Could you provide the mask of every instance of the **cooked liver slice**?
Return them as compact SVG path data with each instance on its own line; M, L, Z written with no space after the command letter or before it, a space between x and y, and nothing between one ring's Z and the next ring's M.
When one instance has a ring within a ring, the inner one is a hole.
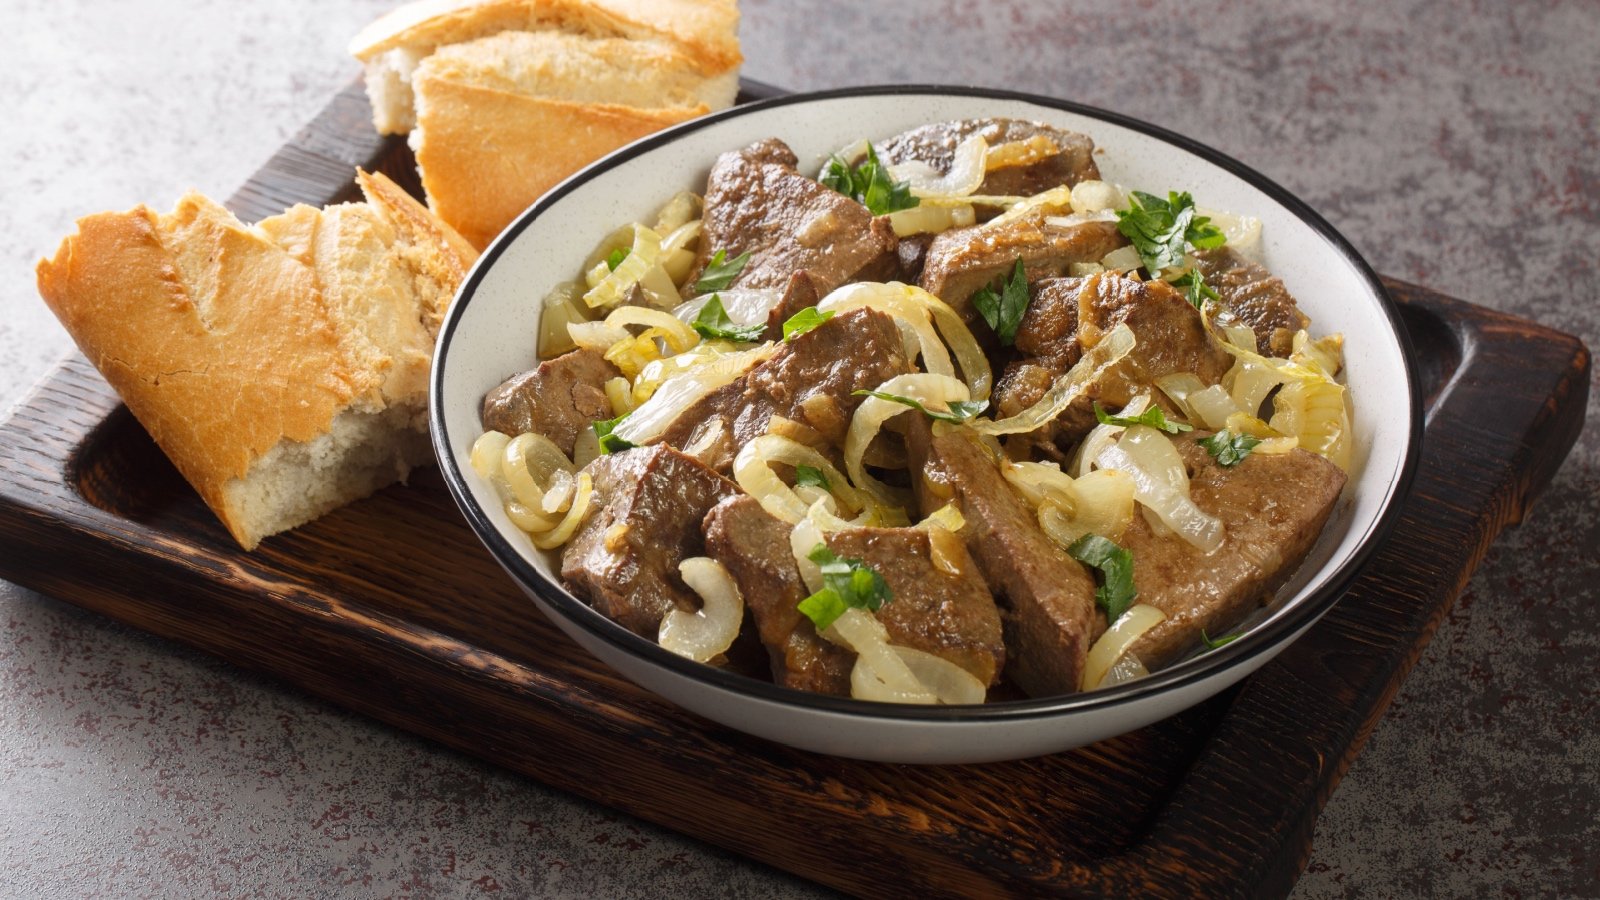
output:
M882 160L891 164L914 159L925 162L941 173L948 172L957 145L974 133L981 134L992 148L1001 144L1043 137L1055 145L1057 151L1028 164L991 170L977 190L978 194L1028 196L1062 185L1074 185L1081 181L1100 178L1093 157L1094 143L1088 136L1031 121L1005 118L990 118L945 122L926 125L898 135L877 146Z
M1033 697L1077 692L1088 647L1104 621L1093 600L1095 585L1091 575L1039 530L1034 513L1004 480L990 454L969 428L940 428L936 435L924 416L905 416L909 449L919 501L925 513L955 500L967 522L963 534L992 593L1000 598L1007 658L1005 676Z
M1222 303L1255 332L1258 349L1277 357L1287 357L1292 350L1292 339L1295 332L1309 326L1309 320L1300 310L1281 280L1259 265L1245 258L1228 246L1196 253L1197 266L1208 284L1218 292Z
M895 596L875 613L893 644L921 649L957 664L988 685L996 683L1006 660L1000 620L993 600L971 560L961 553L960 574L945 573L932 566L927 532L912 528L859 528L826 534L825 543L839 556L861 559L881 574ZM719 503L704 520L707 552L726 567L737 583L772 658L774 681L785 686L848 696L854 655L819 637L810 621L796 607L808 593L799 578L789 540L791 527L766 513L755 499L745 494Z
M852 414L863 398L852 396L855 390L874 389L893 376L911 371L897 326L889 316L867 308L843 312L779 347L776 354L738 379L688 407L657 440L681 448L691 445L703 425L720 416L730 445L711 457L731 464L733 454L751 440L767 432L772 415L776 414L810 427L837 448L842 445Z
M752 496L741 494L716 504L704 520L706 553L726 567L738 586L763 644L768 648L774 682L784 687L848 697L854 654L818 636L811 622L796 607L808 594L799 574L790 548L790 526L765 512Z
M570 456L577 436L595 421L612 418L612 412L603 387L607 379L620 376L620 372L596 350L578 349L542 363L536 368L514 376L485 395L480 415L485 429L512 435L533 432L543 434Z
M1119 542L1133 555L1137 602L1159 607L1169 618L1140 637L1130 648L1151 670L1169 664L1198 645L1202 628L1212 638L1220 637L1258 606L1271 599L1272 592L1294 572L1317 539L1342 490L1347 476L1335 465L1314 454L1298 449L1282 455L1252 454L1232 469L1219 466L1196 441L1210 435L1198 432L1175 436L1174 442L1191 472L1191 497L1199 508L1222 519L1228 532L1220 549L1208 556L1175 536L1155 538L1142 515L1136 515Z
M1206 331L1198 311L1177 291L1163 282L1148 283L1106 272L1079 279L1049 279L1034 285L1029 309L1017 333L1016 346L1024 357L1009 364L995 387L995 404L999 416L1012 416L1038 401L1055 381L1078 361L1084 349L1098 343L1103 335L1122 323L1134 332L1138 344L1122 363L1102 376L1050 426L1007 446L1014 452L1025 446L1065 452L1094 426L1093 402L1115 411L1156 378L1174 372L1194 372L1205 384L1216 384L1232 364L1232 358ZM1155 400L1165 406L1167 398L1157 391Z
M1097 261L1126 242L1114 222L1097 221L1065 226L1050 224L1042 211L1000 224L990 223L945 231L937 236L928 249L919 280L920 286L944 300L964 316L978 333L988 334L990 330L970 304L970 296L981 288L1009 275L1019 257L1023 259L1026 276L1030 282L1064 275L1072 263Z
M691 458L662 445L603 455L583 469L593 477L599 509L592 513L563 550L561 575L573 591L602 613L635 633L655 640L662 617L673 608L691 612L701 607L698 596L679 578L678 563L704 552L701 524L707 512L718 502L739 492L738 487Z
M794 272L808 271L822 297L847 281L891 278L898 269L895 235L886 218L875 217L865 206L796 171L797 159L784 142L771 138L719 156L712 168L706 189L699 257L690 278L691 284L715 252L725 249L728 259L748 251L751 257L731 287L784 289Z

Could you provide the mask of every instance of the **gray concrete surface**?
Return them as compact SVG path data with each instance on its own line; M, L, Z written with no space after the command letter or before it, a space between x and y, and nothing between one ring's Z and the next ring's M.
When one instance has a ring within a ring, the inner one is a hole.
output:
M879 5L745 0L746 75L797 89L892 81L974 83L1059 95L1164 124L1245 160L1319 208L1380 271L1549 324L1600 345L1600 19L1592 2L1207 3L886 2ZM509 894L560 897L809 896L821 890L352 716L202 656L0 582L0 896L353 896ZM1531 519L1497 542L1324 812L1297 897L1600 896L1600 623L1600 426L1591 425ZM170 203L188 186L224 198L357 72L342 46L390 1L254 3L3 0L0 17L12 39L0 79L11 105L0 138L0 409L12 405L70 346L33 291L32 265L86 212Z

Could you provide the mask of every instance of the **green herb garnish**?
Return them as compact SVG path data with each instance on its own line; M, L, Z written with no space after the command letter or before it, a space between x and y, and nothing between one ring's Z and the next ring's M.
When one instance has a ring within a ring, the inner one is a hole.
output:
M782 333L784 342L790 342L794 338L815 328L835 315L834 311L824 312L819 312L815 305L801 310L793 315L782 324Z
M958 423L971 419L988 407L988 400L968 401L951 401L946 404L948 411L931 409L915 398L872 390L858 390L853 392L853 396L869 396L904 405L921 411L931 418Z
M731 259L727 259L725 249L718 249L708 262L694 285L695 291L699 293L727 289L747 264L751 254L747 251Z
M1202 274L1198 270L1190 268L1168 282L1173 286L1182 289L1188 302L1197 309L1202 309L1206 301L1220 302L1221 298L1217 291L1206 283Z
M824 631L849 608L860 608L876 612L884 603L893 599L893 593L881 575L860 559L838 557L823 544L819 543L808 554L808 559L817 564L821 570L824 584L823 588L800 602L796 608L810 619L818 632Z
M1248 456L1261 441L1253 436L1241 432L1236 434L1224 428L1209 437L1198 442L1222 467L1234 467Z
M972 303L995 333L1003 345L1009 346L1014 343L1016 333L1025 315L1030 299L1026 279L1023 259L1019 256L1009 277L1004 278L1000 292L987 285L972 296Z
M1128 427L1142 425L1154 428L1170 434L1176 434L1193 430L1192 425L1167 419L1162 409L1153 405L1137 416L1114 416L1107 413L1098 402L1093 402L1093 409L1098 423Z
M1237 633L1216 639L1210 639L1203 628L1201 634L1202 642L1208 650L1215 650L1241 637L1243 633Z
M694 330L705 339L722 339L745 342L758 341L765 328L762 324L743 326L736 325L727 314L719 294L713 293L691 324Z
M832 489L827 479L820 469L807 465L801 464L796 466L795 481L795 486L812 486L820 488L825 491Z
M607 454L633 448L635 445L614 434L614 430L626 419L628 414L626 413L613 419L596 421L592 423L592 427L598 439L601 454Z
M866 160L852 169L848 162L836 155L831 157L826 170L820 178L820 183L863 204L876 216L919 206L921 200L910 193L909 182L891 182L887 169L879 160L873 148L869 143Z
M605 262L609 270L615 271L618 267L628 256L631 252L631 248L616 248L606 257Z
M1081 563L1099 570L1099 583L1095 593L1095 601L1106 613L1108 624L1115 623L1133 603L1137 595L1133 579L1133 562L1131 553L1110 540L1095 534L1086 534L1073 543L1067 550L1068 554Z
M1197 215L1191 194L1169 192L1167 200L1141 191L1133 191L1129 209L1117 211L1119 231L1131 241L1148 271L1155 276L1165 269L1183 265L1186 243L1200 250L1221 246L1226 240L1224 233L1210 222L1209 217Z

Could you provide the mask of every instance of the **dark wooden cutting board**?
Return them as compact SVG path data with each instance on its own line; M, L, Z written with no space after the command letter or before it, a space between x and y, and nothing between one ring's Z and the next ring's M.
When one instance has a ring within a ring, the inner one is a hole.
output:
M1285 894L1306 862L1315 817L1496 534L1521 518L1577 439L1589 385L1587 350L1575 338L1403 283L1388 281L1419 354L1429 406L1421 468L1394 532L1345 597L1309 633L1238 687L1146 729L1067 753L1010 763L952 767L895 766L817 756L746 736L679 710L607 670L545 620L495 564L461 519L435 471L420 472L409 487L393 487L243 554L84 359L68 358L0 427L0 576L271 675L343 706L608 805L844 890L862 894L970 895L1206 896ZM402 140L373 134L361 87L353 84L242 188L229 205L249 222L299 202L318 204L355 198L352 167L379 169L416 191L412 159Z

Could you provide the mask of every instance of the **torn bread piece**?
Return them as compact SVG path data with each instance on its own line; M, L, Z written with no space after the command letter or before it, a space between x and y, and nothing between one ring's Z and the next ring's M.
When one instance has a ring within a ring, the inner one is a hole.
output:
M88 216L37 271L39 292L79 346L243 548L252 549L266 536L291 528L400 479L431 458L426 423L428 370L439 320L477 254L463 239L381 174L357 173L366 201L319 210L301 205L250 228L197 192L182 197L170 215L145 208Z
M518 214L557 182L608 152L658 130L732 104L738 87L737 7L731 0L450 0L425 0L400 8L364 29L351 43L351 53L363 62L376 128L382 133L409 133L430 207L478 248L484 247Z

